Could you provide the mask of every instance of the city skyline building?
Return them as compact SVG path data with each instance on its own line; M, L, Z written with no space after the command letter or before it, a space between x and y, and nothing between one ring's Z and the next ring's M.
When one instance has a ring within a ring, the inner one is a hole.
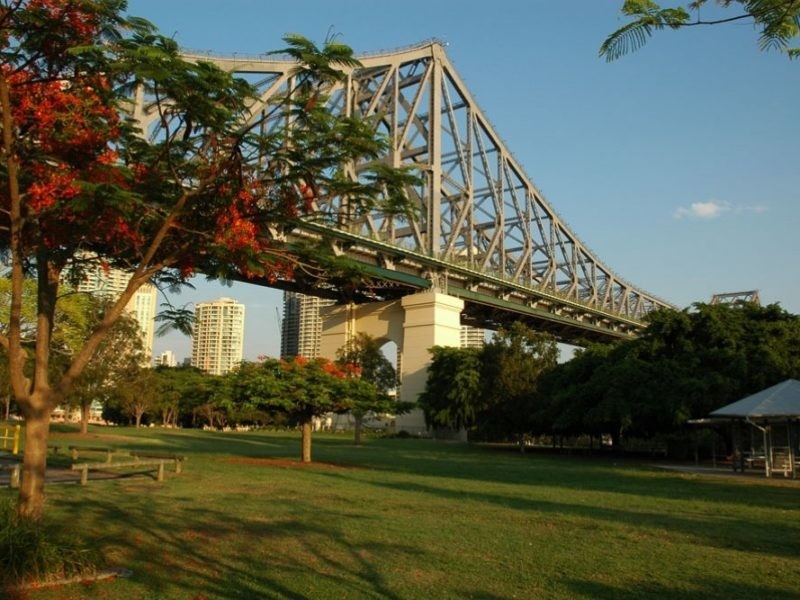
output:
M297 356L302 356L307 359L319 357L322 329L322 320L320 316L320 308L334 304L333 300L315 297L288 291L284 293L283 308L283 318L281 324L281 357L286 358Z
M150 366L152 359L155 328L155 320L158 288L147 282L137 290L125 307L125 311L133 317L139 326L144 355L143 364ZM80 293L87 293L108 298L113 300L117 298L124 292L132 275L128 272L115 268L103 269L99 266L86 272L83 280L78 285L76 290Z
M481 348L485 344L486 330L472 326L462 324L460 334L461 348Z
M177 360L175 354L170 350L166 350L157 357L155 361L155 366L173 367L177 366Z
M195 308L195 320L193 332L191 365L214 375L223 375L241 363L243 358L245 306L233 299L225 297L212 301L198 303Z

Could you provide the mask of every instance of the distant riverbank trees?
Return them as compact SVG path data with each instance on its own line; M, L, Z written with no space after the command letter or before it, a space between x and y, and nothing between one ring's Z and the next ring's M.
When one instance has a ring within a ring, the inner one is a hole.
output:
M425 390L418 400L429 426L435 429L467 429L473 437L497 440L516 440L524 451L524 436L538 428L533 419L541 410L544 399L540 392L539 383L544 374L555 368L558 354L556 340L551 335L532 331L520 323L514 323L508 330L501 330L482 348L453 348L435 347L431 349L432 359Z
M430 426L469 430L472 439L521 442L527 436L588 436L592 439L609 438L614 448L624 447L628 439L685 435L688 420L707 416L710 411L789 378L800 378L800 318L775 305L763 307L748 303L733 305L697 304L683 311L661 310L648 315L648 326L639 338L612 344L593 344L577 352L572 360L556 365L555 340L542 334L535 334L518 325L500 333L483 349L433 348L428 383L420 402Z
M300 426L302 433L302 461L311 461L311 435L313 419L329 413L350 413L363 419L367 413L396 415L411 409L411 404L395 402L387 393L396 383L393 368L372 356L373 345L370 340L360 339L359 344L342 353L337 362L321 358L310 360L300 357L283 360L269 358L259 362L245 362L231 372L221 376L209 375L193 367L157 368L152 372L152 393L139 394L134 387L128 391L122 390L108 401L104 415L110 421L136 423L158 423L163 426L208 427L216 428L248 426ZM365 365L347 361L346 357L361 360Z
M609 346L590 346L576 354L572 360L553 369L542 379L542 393L546 400L535 421L544 426L538 431L558 435L611 435L615 446L624 445L625 437L652 437L681 431L689 420L707 416L713 410L789 378L800 378L800 318L775 305L763 307L750 303L732 305L696 304L682 311L663 310L652 313L646 330L639 338Z

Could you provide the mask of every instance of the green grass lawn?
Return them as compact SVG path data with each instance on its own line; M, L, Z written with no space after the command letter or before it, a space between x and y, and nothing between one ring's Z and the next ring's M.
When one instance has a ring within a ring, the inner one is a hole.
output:
M96 428L85 444L188 454L183 475L169 474L162 485L146 475L86 485L52 485L47 488L47 517L102 549L110 565L132 569L131 578L38 591L31 598L188 599L237 598L800 598L800 483L685 475L612 459L538 455L423 440L374 439L357 449L349 436L314 435L314 457L319 463L306 468L268 459L294 459L299 452L298 433L224 433ZM82 443L63 430L54 432L53 443Z

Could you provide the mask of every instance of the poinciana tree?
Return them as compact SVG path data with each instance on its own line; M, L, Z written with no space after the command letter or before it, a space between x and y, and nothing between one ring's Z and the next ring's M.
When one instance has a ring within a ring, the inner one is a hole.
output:
M282 362L280 379L283 399L287 413L298 420L301 426L301 461L311 463L312 429L312 419L331 412L338 413L345 412L352 407L353 399L346 392L348 382L355 374L355 369L350 365L339 365L327 359L319 358L307 362L300 357Z
M345 76L338 69L357 65L349 48L333 41L320 48L298 36L287 37L288 51L298 59L295 88L265 112L284 110L294 126L265 134L250 110L254 93L249 84L207 63L185 61L174 41L157 34L148 22L124 15L125 0L0 0L0 110L2 118L0 247L10 263L11 305L7 328L0 341L7 351L13 395L27 422L19 510L23 517L36 518L42 513L49 419L52 409L62 402L137 289L147 282L177 284L199 270L211 276L259 277L268 281L291 276L298 259L279 240L328 196L341 197L349 212L381 206L404 211L403 187L412 180L407 173L379 166L356 180L344 176L344 166L378 158L386 148L371 123L329 113L324 96L327 85ZM128 285L95 326L67 366L51 373L52 326L62 280L76 281L97 265L127 269L132 274ZM143 90L158 115L159 131L145 138L137 122L124 117L127 99L134 90ZM36 279L37 311L33 350L23 346L21 307L25 278Z
M312 429L313 418L329 413L341 413L349 410L353 404L353 396L349 393L351 383L360 381L356 378L358 368L352 365L339 365L327 359L321 358L309 360L300 356L287 360L268 359L257 365L246 363L229 375L231 397L234 402L255 406L262 410L282 412L301 426L301 461L311 463Z
M399 402L387 393L397 387L398 381L395 369L383 353L379 341L365 333L358 333L348 344L337 351L337 363L343 367L350 365L357 367L356 380L349 383L347 392L352 401L350 412L354 419L354 444L360 445L364 419L369 413L378 414L404 414L416 406L408 402Z

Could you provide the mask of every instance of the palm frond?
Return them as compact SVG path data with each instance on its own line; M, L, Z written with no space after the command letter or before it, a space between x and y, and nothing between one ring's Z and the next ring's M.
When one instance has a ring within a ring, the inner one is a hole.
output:
M652 27L644 18L629 23L612 33L602 44L599 51L599 55L605 58L606 62L611 62L629 53L640 49L648 40L652 34Z
M653 0L626 0L622 9L623 14L637 18L612 33L604 42L599 51L599 55L610 62L639 49L648 41L652 34L653 30L660 30L665 28L678 29L685 26L688 22L690 17L689 13L683 8L672 8L662 9Z
M165 307L155 318L156 321L161 323L156 330L156 335L161 337L172 331L178 331L184 335L191 336L193 332L193 327L195 320L194 312L186 307L176 308L168 304L163 304L160 306Z

